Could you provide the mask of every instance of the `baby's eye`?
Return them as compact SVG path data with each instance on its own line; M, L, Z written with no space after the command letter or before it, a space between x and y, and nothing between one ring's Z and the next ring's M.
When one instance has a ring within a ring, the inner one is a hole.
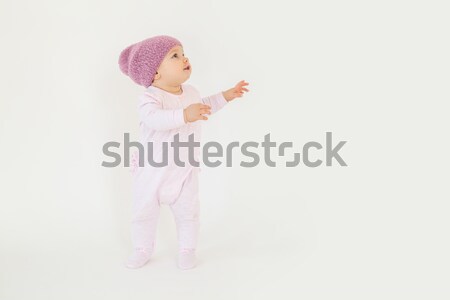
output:
M171 57L179 57L177 56L179 55L175 54Z

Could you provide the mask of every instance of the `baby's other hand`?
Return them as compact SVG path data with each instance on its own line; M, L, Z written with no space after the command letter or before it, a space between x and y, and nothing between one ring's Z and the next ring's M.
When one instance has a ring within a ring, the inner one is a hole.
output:
M211 107L207 105L199 103L189 105L185 110L184 108L184 115L185 123L192 122L199 120L208 120L207 116L203 116L203 114L211 114Z
M246 86L250 84L244 81L246 80L242 80L236 84L235 87L232 88L226 91L222 92L224 97L228 102L231 101L237 97L242 97L244 93L244 91L247 92L249 92L249 90L243 86Z

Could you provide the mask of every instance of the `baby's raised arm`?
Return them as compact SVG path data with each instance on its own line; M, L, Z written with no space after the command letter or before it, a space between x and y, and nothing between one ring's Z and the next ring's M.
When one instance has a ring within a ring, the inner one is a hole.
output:
M215 94L201 99L203 103L211 107L211 114L212 114L218 111L222 108L228 103L226 99L224 97L222 92Z
M160 101L154 97L146 93L141 96L141 101L138 109L140 118L142 122L151 129L158 131L172 130L180 127L189 122L193 122L199 120L205 120L209 119L203 114L211 114L211 107L205 104L197 103L190 105L186 108L174 109L163 109Z
M141 101L138 108L140 119L145 124L151 129L159 131L176 129L186 124L185 121L183 108L177 109L163 109L160 101L157 99L146 93L145 93L140 97Z

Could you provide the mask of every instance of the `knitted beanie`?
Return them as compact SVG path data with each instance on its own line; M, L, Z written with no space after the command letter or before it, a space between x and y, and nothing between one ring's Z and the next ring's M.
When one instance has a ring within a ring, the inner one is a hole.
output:
M174 47L178 45L182 46L181 42L174 38L166 35L160 35L152 37L131 45L124 49L121 53L118 61L121 71L132 79L136 83L145 87L150 87L159 67L167 53Z

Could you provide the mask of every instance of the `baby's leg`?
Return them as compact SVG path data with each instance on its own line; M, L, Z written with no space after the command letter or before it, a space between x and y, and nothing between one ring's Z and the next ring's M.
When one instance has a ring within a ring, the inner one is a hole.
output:
M184 183L179 196L170 206L172 212L174 216L177 228L179 249L195 249L197 245L199 230L199 216L200 208L199 204L198 181L198 171L200 170L194 168L187 177Z
M131 223L131 236L133 247L138 248L153 249L156 236L157 227L160 211L160 206L157 192L159 181L155 179L155 174L152 169L143 167L144 168L139 168L133 178L133 203Z

